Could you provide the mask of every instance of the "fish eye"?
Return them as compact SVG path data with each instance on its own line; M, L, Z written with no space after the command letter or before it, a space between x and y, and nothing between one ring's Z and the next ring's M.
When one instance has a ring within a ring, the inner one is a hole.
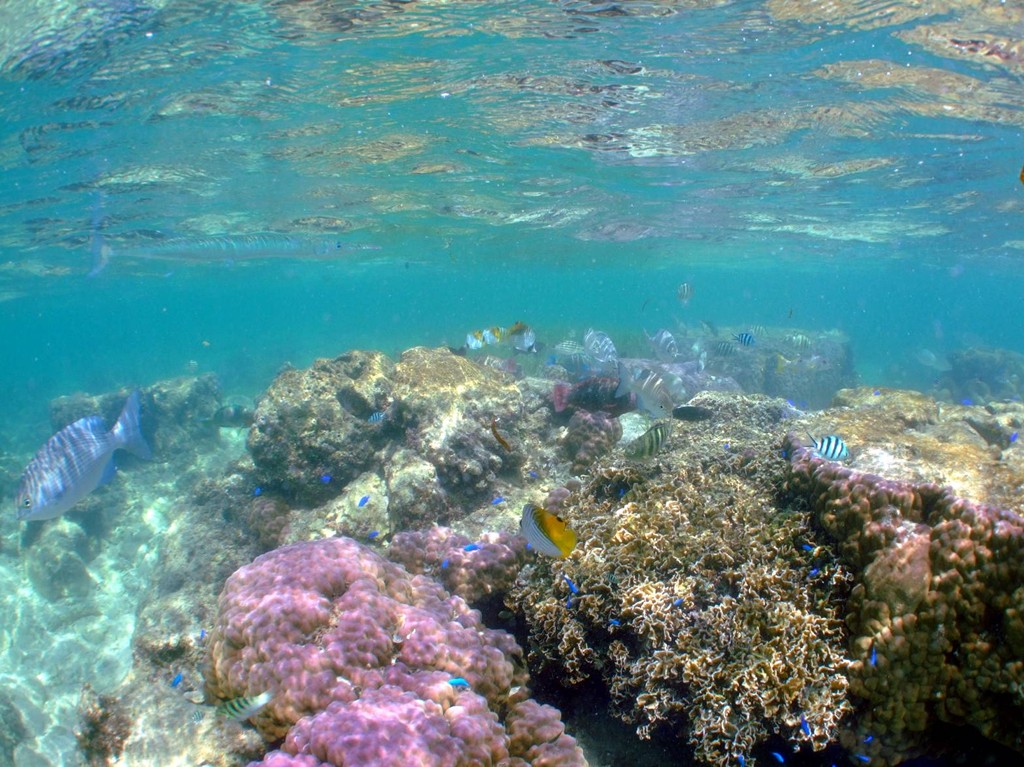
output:
M25 508L29 508L31 505L31 500L27 497L22 500L22 506Z

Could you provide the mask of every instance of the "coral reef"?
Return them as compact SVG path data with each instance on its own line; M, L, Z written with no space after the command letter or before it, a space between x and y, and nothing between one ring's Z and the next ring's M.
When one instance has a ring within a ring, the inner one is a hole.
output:
M985 736L1024 754L1024 590L1024 520L1017 513L964 499L935 484L885 479L824 461L806 450L792 434L785 443L791 459L787 488L810 505L817 523L833 540L858 581L851 594L847 617L853 661L849 673L851 693L862 702L855 730L843 738L851 749L871 759L871 764L894 765L942 741L948 725L971 724Z
M541 559L524 570L508 602L530 625L530 659L568 686L598 677L610 688L619 715L648 736L661 725L689 737L702 764L737 765L740 756L752 765L752 748L773 733L820 750L837 735L840 720L849 709L839 601L847 591L845 571L823 550L817 551L807 516L770 507L785 467L772 443L789 411L784 402L703 392L693 403L714 410L717 418L686 426L684 436L645 470L598 465L581 489L565 497L561 513L580 536L576 551L566 560Z
M502 595L510 591L526 558L525 538L506 532L484 534L474 541L447 528L435 527L428 530L401 532L394 536L387 551L388 558L400 564L410 573L430 575L441 582L448 591L461 597L472 605L491 595Z
M286 737L282 749L288 755L311 755L324 764L381 765L434 749L447 756L446 764L553 764L547 752L557 751L562 765L586 764L581 753L563 730L556 711L528 706L527 674L519 662L520 650L510 635L483 627L479 614L426 577L411 575L370 549L344 537L293 544L263 555L228 578L220 598L218 616L209 638L205 689L213 701L272 691L275 697L250 721L270 740ZM267 757L263 765L290 763L275 752Z
M617 417L602 411L577 410L572 414L563 440L563 444L572 462L572 470L577 473L584 471L596 460L611 450L622 436L622 427Z

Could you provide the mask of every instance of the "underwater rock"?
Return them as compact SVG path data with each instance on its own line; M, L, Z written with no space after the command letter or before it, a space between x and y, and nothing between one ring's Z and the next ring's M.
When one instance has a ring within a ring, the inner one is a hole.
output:
M395 393L399 419L406 429L406 445L434 466L440 483L454 504L478 501L488 495L498 475L516 476L524 459L519 451L506 449L495 436L491 424L511 446L519 440L518 417L524 406L519 388L499 372L477 365L447 350L416 347L404 352L395 369Z
M111 695L99 695L87 684L83 689L79 709L81 725L76 734L80 751L88 765L102 767L118 761L132 729L132 719L122 701Z
M25 725L22 715L15 701L6 692L0 692L0 763L7 764L15 764L14 755L16 747L29 736L29 732Z
M1005 349L968 348L952 352L948 356L950 370L940 374L936 382L936 390L943 392L954 402L981 405L999 401L1020 401L1024 396L1024 355Z
M395 372L394 365L385 355L375 352L352 351L333 359L318 359L306 370L289 369L278 375L260 401L248 439L248 446L255 466L257 483L265 489L275 489L293 503L316 506L338 495L347 483L375 464L375 454L388 440L389 422L372 423L367 420L373 413L386 410L392 401L391 379Z
M62 519L46 525L27 552L26 561L27 574L36 592L47 600L56 601L67 598L81 599L89 595L96 583L86 564L98 554L98 544L75 523Z
M368 548L344 537L289 545L259 557L230 576L220 596L218 616L209 637L205 687L210 700L217 701L274 690L273 700L250 721L268 740L285 739L281 749L287 755L313 754L326 765L357 764L371 766L393 764L395 753L435 762L438 753L454 764L482 764L518 756L528 764L551 765L546 755L555 749L565 767L587 764L573 740L564 734L557 711L548 707L528 707L527 675L520 663L521 652L511 635L482 626L479 613L429 579L412 575ZM274 751L263 764L281 764L281 757Z
M446 519L450 516L449 503L446 494L439 484L437 472L434 465L410 450L402 448L392 453L385 466L390 528L396 530L422 528Z
M366 541L374 530L379 535L387 534L391 528L389 521L389 499L384 480L372 472L366 472L348 484L343 494L321 506L311 509L293 509L286 515L286 524L279 538L278 545L340 535Z

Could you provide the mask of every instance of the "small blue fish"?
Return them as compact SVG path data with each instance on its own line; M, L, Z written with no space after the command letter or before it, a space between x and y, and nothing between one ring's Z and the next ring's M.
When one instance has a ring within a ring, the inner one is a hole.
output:
M539 478L539 474L535 471L530 471L528 472L528 476L533 479L535 479Z
M863 763L870 763L870 757L863 754L858 753L854 754L855 758L856 758Z
M869 734L870 735L865 736L863 740L864 743L866 744L870 743L874 740L874 736Z
M745 767L746 765L746 761L744 756L742 755L737 755L737 760L740 767Z
M253 496L259 497L262 493L262 488L258 486L255 486L253 490Z
M563 574L562 577L568 586L572 594L578 594L578 588L576 585L567 575Z
M368 535L368 539L373 540L377 538L380 534L380 532L376 530L372 530Z
M448 568L450 563L449 559L445 558L441 563L441 567L442 569L446 569Z
M566 607L567 609L571 609L573 605L573 595L571 594L567 596L566 603Z
M804 551L806 551L810 552L814 550L814 547L809 544L805 543L801 545L801 547Z
M620 620L613 618L609 620L609 625L612 626L621 626Z
M745 331L734 335L734 339L742 346L748 347L755 345L756 341L754 334L748 331Z
M770 754L779 764L785 763L785 758L781 753L772 751Z
M804 714L801 714L800 719L801 728L806 736L811 737L812 732L809 724L806 719Z
M201 629L199 635L199 641L202 642L206 639L207 635L207 633L205 629Z
M1009 437L1009 441L1011 444L1016 442L1018 439L1019 435L1017 431L1013 431Z
M481 547L478 543L469 543L464 546L463 549L466 552L472 552L480 549Z
M364 507L371 497L369 495L365 495L361 497L357 504L358 507Z
M333 477L329 474L324 474L320 476L320 480L322 483L327 484L331 482Z
M676 607L680 606L683 602L683 598L678 598L673 601L672 606Z
M386 411L375 411L368 417L367 421L374 424L382 422L386 417Z
M502 503L505 502L505 498L502 496L497 496L492 500L491 505L497 505Z
M172 688L176 688L182 683L183 679L183 673L179 672L172 680L170 684Z
M621 499L625 494L626 490L624 487L619 489L618 494Z
M809 575L812 577L816 576L820 571L818 567L814 567L809 571Z
M453 677L448 682L452 687L459 688L469 688L470 686L467 680L461 677Z
M877 662L877 649L873 646L871 650L870 658L870 662L871 666L876 666Z

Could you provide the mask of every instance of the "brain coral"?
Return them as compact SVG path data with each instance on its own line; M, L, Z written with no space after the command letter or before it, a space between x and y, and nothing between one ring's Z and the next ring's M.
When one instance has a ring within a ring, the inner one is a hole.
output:
M836 737L839 721L849 709L839 601L847 592L845 571L825 551L814 546L807 515L774 508L771 503L785 468L767 433L782 416L778 405L761 397L742 401L705 393L700 403L716 411L722 426L709 423L690 427L675 449L652 468L602 468L578 491L567 498L562 513L580 536L576 551L566 560L540 560L525 570L509 600L530 624L530 658L570 685L599 676L610 690L621 718L636 723L642 736L662 725L689 737L700 763L718 765L755 764L750 749L773 733L819 750ZM723 453L721 429L728 428L729 443Z
M439 584L422 576L410 576L405 570L351 539L336 538L290 545L265 554L229 577L220 596L218 618L210 634L206 677L208 697L220 700L272 691L274 698L252 721L268 741L286 737L281 751L268 755L263 765L406 765L414 754L435 754L419 763L456 766L545 764L546 755L556 752L564 765L585 765L581 752L563 731L557 710L532 706L518 647L510 635L486 628L461 598L449 596ZM515 723L525 717L532 727L525 729ZM459 677L467 684L450 684Z
M848 734L848 744L876 764L893 765L922 750L924 743L940 741L948 724L971 724L984 735L1024 754L1024 520L1016 513L959 498L934 484L898 482L859 472L817 458L791 434L785 446L793 458L787 483L791 492L808 500L818 523L838 542L839 550L859 581L851 595L847 620L854 663L850 669L850 691L864 702L856 731Z

